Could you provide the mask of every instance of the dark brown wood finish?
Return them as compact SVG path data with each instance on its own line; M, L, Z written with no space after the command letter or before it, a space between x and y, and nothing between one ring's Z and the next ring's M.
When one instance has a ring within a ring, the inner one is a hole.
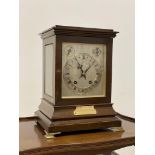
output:
M67 120L81 118L92 118L106 116L114 116L116 114L114 110L112 108L112 104L99 104L94 106L97 111L97 114L93 115L94 114L86 115L79 115L75 116L73 113L74 109L75 111L76 106L72 105L64 106L58 106L52 107L49 103L45 102L43 103L41 103L39 107L39 110L43 112L44 113L46 113L46 115L48 118L54 120L52 121L59 120ZM53 107L55 110L54 114L52 114Z
M86 130L99 129L113 127L111 126L119 127L121 124L120 120L117 118L112 116L100 117L82 118L66 120L54 120L50 121L42 112L38 111L37 110L36 114L38 117L38 122L46 131L50 133L50 132L54 133L55 132L66 132L75 131Z
M40 34L43 39L47 38L51 36L57 35L72 36L77 36L90 37L92 37L90 36L99 38L102 37L100 38L109 37L114 38L118 32L111 30L113 29L108 29L92 28L79 27L63 26L57 25L49 29L44 31Z
M39 109L36 113L38 117L38 122L46 131L50 132L61 131L59 132L67 131L82 130L86 130L100 128L105 128L115 126L121 126L121 121L115 117L116 113L113 109L111 102L111 93L112 71L112 49L113 39L118 32L116 32L110 29L104 29L88 28L78 27L58 26L58 25L45 31L41 35L43 42L43 50L46 45L53 44L55 52L55 96L50 96L45 93L45 79L43 76L43 97ZM62 88L61 89L62 83L62 42L82 43L97 44L106 44L106 93L105 97L80 98L63 99L61 94ZM96 115L80 115L78 116L74 115L74 111L78 105L93 105L96 111ZM43 56L44 58L44 53Z
M104 131L100 130L84 131L76 132L64 133L59 135L53 139L47 139L44 137L44 133L40 127L36 126L35 122L37 118L36 117L24 118L20 118L20 124L19 122L20 130L19 128L20 134L20 138L19 149L20 155L80 155L86 155L84 154L91 155L101 154L105 153L106 154L114 150L128 146L134 145L135 143L135 130L134 126L135 126L134 122L131 120L135 120L133 118L128 120L126 119L130 117L122 116L121 114L122 126L124 130L125 131L119 130L121 131L112 131L106 130ZM118 117L121 115L117 115Z

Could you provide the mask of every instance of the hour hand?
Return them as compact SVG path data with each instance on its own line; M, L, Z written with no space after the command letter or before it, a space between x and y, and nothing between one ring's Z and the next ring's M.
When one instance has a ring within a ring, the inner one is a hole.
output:
M79 62L75 56L74 56L76 61L78 65L77 66L78 69L81 69L82 67L82 66Z
M86 75L82 73L80 77L81 79L83 76L86 81Z

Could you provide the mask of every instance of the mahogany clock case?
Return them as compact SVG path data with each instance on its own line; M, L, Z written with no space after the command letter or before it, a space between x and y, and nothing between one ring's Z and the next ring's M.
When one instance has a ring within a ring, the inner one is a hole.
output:
M112 49L113 39L118 32L116 32L110 29L104 29L88 28L76 27L60 26L56 26L52 28L45 31L40 34L43 40L43 50L45 45L52 43L55 48L55 76L54 80L55 84L55 89L54 96L50 97L49 95L45 94L45 79L43 75L43 97L39 109L36 113L38 117L38 123L48 132L62 132L80 130L84 130L100 128L104 128L116 126L121 126L121 122L116 116L115 118L116 113L112 107L111 98L111 93L112 71ZM82 43L95 44L106 44L106 93L105 97L78 98L62 98L62 66L62 42ZM77 106L94 106L95 110L96 110L96 114L73 115Z

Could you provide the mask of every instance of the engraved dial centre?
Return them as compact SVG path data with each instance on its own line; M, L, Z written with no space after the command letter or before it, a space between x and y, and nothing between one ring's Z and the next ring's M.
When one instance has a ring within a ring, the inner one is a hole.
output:
M100 64L91 56L87 53L81 53L77 55L70 59L68 59L64 67L63 72L63 78L67 87L68 87L73 91L77 92L78 93L86 93L89 91L90 91L98 85L101 79L102 73Z

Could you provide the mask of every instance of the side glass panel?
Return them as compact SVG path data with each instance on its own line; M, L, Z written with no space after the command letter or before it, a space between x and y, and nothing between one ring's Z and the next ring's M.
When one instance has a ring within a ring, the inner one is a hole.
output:
M54 76L53 69L53 59L54 53L53 48L53 44L47 44L49 45L45 45L44 48L44 93L49 96L52 97L53 95L53 74Z

